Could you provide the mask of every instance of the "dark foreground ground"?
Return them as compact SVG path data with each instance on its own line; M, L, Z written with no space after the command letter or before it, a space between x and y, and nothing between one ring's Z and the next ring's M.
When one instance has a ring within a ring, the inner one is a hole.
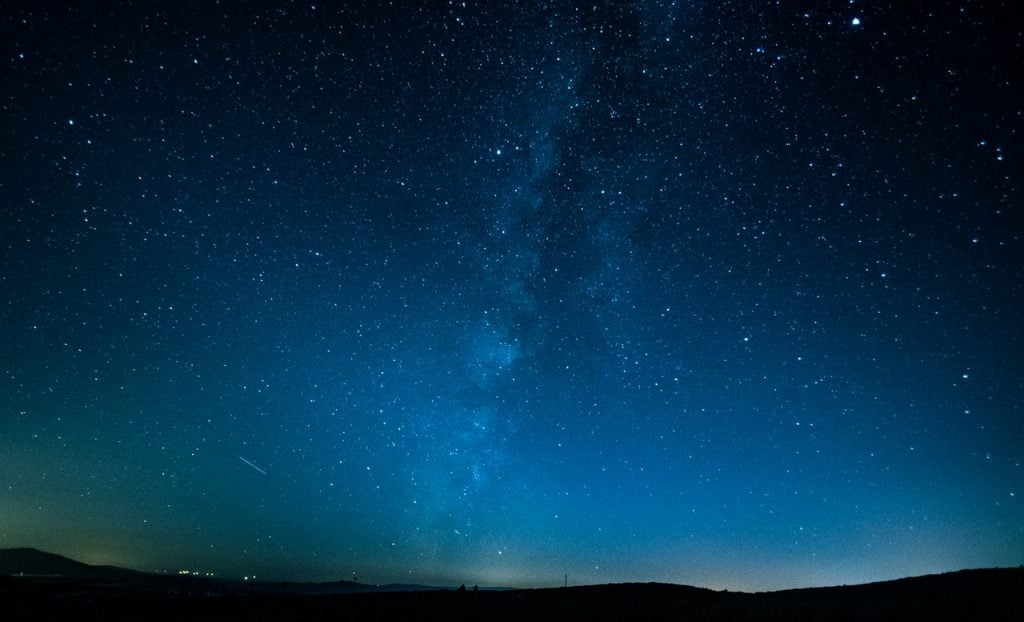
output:
M264 620L462 620L678 620L685 621L724 620L904 620L1024 620L1024 568L967 571L858 586L796 590L755 594L722 592L664 584L630 584L530 590L465 592L445 591L319 595L252 593L194 593L110 585L87 585L59 581L0 576L0 620Z

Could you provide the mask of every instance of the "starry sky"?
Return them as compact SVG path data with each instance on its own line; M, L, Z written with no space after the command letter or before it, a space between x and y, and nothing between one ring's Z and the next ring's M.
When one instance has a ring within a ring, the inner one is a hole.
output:
M149 570L189 568L229 577L523 586L653 580L745 591L855 582L1024 561L1024 249L1021 235L1024 17L1013 2L527 2L3 2L0 14L0 547L32 546L89 561Z

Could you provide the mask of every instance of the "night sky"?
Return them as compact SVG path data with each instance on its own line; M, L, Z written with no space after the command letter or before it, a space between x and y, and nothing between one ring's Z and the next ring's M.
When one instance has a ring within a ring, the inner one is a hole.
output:
M31 546L96 563L274 579L528 586L646 580L750 590L847 583L1024 561L1024 246L1022 175L1024 16L1013 2L453 2L202 2L2 2L0 17L0 547Z

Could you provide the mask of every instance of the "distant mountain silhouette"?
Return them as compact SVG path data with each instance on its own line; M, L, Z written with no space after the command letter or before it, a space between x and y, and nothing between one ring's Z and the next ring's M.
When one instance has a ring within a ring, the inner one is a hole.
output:
M323 583L243 583L144 573L108 566L92 566L32 549L0 549L0 611L5 619L147 619L154 620L293 619L332 620L374 617L391 620L445 620L461 619L574 621L579 620L825 620L835 622L850 620L1001 620L1024 621L1024 568L969 570L860 585L788 590L750 594L667 584L619 584L524 590L462 591L412 586L373 586L346 581Z
M30 548L14 548L10 549L0 549L0 573L8 575L23 575L35 577L62 577L74 579L93 580L105 579L110 580L129 580L137 578L144 573L120 567L104 565L99 566L82 563L63 556Z
M317 582L246 582L230 579L213 578L196 575L184 575L143 572L115 566L86 564L63 556L30 548L0 549L0 576L6 575L14 579L25 578L40 580L74 582L87 585L107 585L112 584L142 588L170 589L224 593L251 592L304 595L342 594L364 592L420 591L442 589L430 586L409 584L374 585L349 581Z

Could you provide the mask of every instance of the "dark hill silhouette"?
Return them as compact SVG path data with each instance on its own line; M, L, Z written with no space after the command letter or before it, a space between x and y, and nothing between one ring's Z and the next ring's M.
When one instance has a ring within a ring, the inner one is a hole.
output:
M803 589L761 593L724 592L669 584L620 584L527 590L467 591L443 590L386 592L375 586L342 582L318 584L268 584L200 582L185 590L170 577L117 569L137 576L162 578L163 583L94 581L96 567L37 551L0 549L0 574L0 588L0 614L6 620L38 619L277 620L332 620L376 617L384 619L447 620L461 619L571 621L578 620L826 620L830 622L861 620L1013 620L1024 620L1024 568L970 570L861 585ZM24 568L36 569L42 577L16 576Z
M63 556L30 548L0 549L0 577L7 575L12 579L24 578L52 583L71 583L84 586L114 586L163 591L168 590L214 594L250 594L254 592L305 595L341 594L363 592L421 591L439 589L435 587L411 584L393 585L375 585L348 581L318 582L246 582L200 576L143 572L115 566L86 564Z
M10 549L0 549L0 573L11 575L23 575L41 577L62 577L89 580L131 580L144 573L124 568L104 565L91 565L76 561L63 556L30 548L14 548Z

